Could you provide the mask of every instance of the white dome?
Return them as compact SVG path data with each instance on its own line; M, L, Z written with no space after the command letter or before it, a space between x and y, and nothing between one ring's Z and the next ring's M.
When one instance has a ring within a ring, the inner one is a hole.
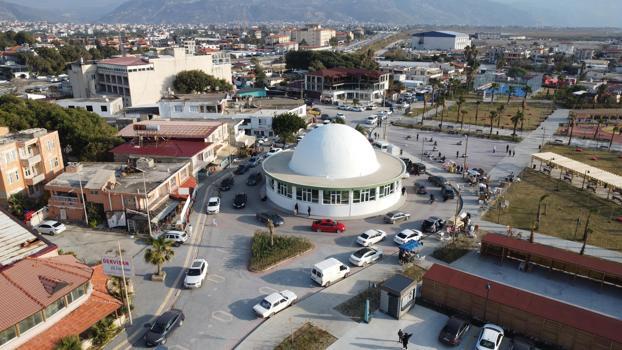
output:
M293 171L302 175L337 179L350 178L368 175L378 170L379 166L375 151L369 142L360 132L349 126L338 124L326 124L311 131L298 143L288 167Z

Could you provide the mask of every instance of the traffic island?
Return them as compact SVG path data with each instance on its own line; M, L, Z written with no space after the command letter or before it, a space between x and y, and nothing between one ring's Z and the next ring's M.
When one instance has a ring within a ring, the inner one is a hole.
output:
M338 339L326 331L310 323L306 323L298 329L292 334L282 341L279 345L275 347L275 350L292 350L296 349L317 350L322 350L326 349Z
M310 250L315 246L307 239L293 236L275 235L271 237L270 233L262 231L257 231L252 238L251 251L251 256L248 268L250 272L259 272L268 270L288 260L296 257Z
M164 281L166 277L166 272L163 271L161 274L153 273L151 276L151 281L155 281L160 282Z

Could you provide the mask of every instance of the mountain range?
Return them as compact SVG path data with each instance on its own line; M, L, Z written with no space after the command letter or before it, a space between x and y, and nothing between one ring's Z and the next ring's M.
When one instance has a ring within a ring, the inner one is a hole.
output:
M587 2L580 0L371 0L156 0L97 0L88 2L83 0L0 0L0 19L36 20L119 23L217 23L238 22L245 23L268 22L361 22L407 24L512 26L517 25L525 26L620 27L619 15L622 11L622 0L594 0Z

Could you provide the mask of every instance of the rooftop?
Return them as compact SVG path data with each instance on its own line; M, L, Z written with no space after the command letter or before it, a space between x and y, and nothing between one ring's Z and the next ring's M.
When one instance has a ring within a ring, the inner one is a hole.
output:
M139 136L158 136L181 139L206 139L222 124L221 122L199 121L180 121L158 120L150 120L135 123L127 126L120 131L117 135L126 138L131 138Z
M130 66L145 65L150 63L147 60L137 56L127 56L125 57L117 57L106 59L101 60L96 63L100 64L104 64L124 66Z
M324 69L313 72L306 73L307 75L316 76L320 76L325 78L329 78L333 79L351 77L363 77L377 79L385 73L379 71L375 71L358 68L331 68L329 69Z
M64 172L45 185L46 190L54 188L65 190L70 187L75 191L79 191L81 181L83 189L101 190L105 188L111 188L112 192L129 193L144 193L143 180L143 173L139 170L128 166L124 163L102 162L96 163L81 163L82 169L76 172ZM178 162L174 163L155 163L153 167L146 169L144 177L147 191L150 191L157 187L164 182L180 169L189 163L184 162Z
M275 97L271 97L269 98L254 98L250 104L252 108L253 107L260 109L266 109L287 110L299 107L305 105L304 100L295 98Z
M189 158L203 151L212 144L201 141L193 140L173 140L175 139L157 142L145 142L141 145L131 142L124 143L114 148L110 151L114 154L118 154L144 156L174 157L179 158Z
M102 96L104 95L100 96L96 96L87 98L71 98L58 100L57 102L70 102L68 101L75 102L97 102L102 103L114 101L122 98L121 96L111 95Z
M43 128L30 128L32 129L27 129L16 132L0 135L0 144L9 143L17 141L23 141L32 139L40 137L49 134L47 130Z
M413 34L413 36L417 36L436 37L451 37L464 36L468 36L468 34L452 31L428 31L426 32L422 32Z
M32 232L22 224L8 214L2 209L0 209L0 269L17 261L26 257L40 255L46 252L56 249L57 247L39 235Z
M544 152L532 154L532 158L540 160L554 166L568 170L574 173L603 183L615 188L622 189L622 176L617 175L593 166L574 160L552 152Z
M208 102L219 103L229 98L231 96L227 93L206 93L202 94L178 94L164 97L160 100L165 101L173 101L196 102Z

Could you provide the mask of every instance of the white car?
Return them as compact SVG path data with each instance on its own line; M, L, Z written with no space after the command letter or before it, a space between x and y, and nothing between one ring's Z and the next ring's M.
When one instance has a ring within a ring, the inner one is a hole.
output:
M371 229L362 233L357 237L356 242L360 245L365 247L370 246L379 242L385 239L386 235L384 231L376 229Z
M202 286L203 281L206 277L208 268L208 262L204 259L194 259L191 266L187 271L184 280L184 288L198 288Z
M482 328L476 344L476 350L499 350L504 336L504 330L500 327L496 325L492 324L485 324Z
M162 235L165 239L173 241L173 242L175 246L179 246L184 243L189 239L189 235L185 232L184 231L170 230L162 234Z
M400 245L407 243L411 241L419 241L423 238L423 234L421 231L408 229L405 229L395 235L394 242Z
M253 307L254 312L260 317L264 318L268 318L273 315L277 313L291 305L297 300L296 294L289 290L284 290L282 291L273 293L265 297L263 300Z
M381 250L370 247L366 247L361 249L360 249L352 254L349 259L350 263L356 266L363 266L371 263L381 259L383 255L383 251Z
M275 148L271 148L268 152L267 151L266 158L277 153L281 152L283 150L282 148L278 148L274 147Z
M206 208L207 214L215 214L219 213L220 209L220 198L218 197L211 197L208 199L207 210Z
M51 220L50 220L42 222L40 225L38 225L36 230L40 233L43 234L53 235L61 233L65 231L67 227L63 224L59 222Z

